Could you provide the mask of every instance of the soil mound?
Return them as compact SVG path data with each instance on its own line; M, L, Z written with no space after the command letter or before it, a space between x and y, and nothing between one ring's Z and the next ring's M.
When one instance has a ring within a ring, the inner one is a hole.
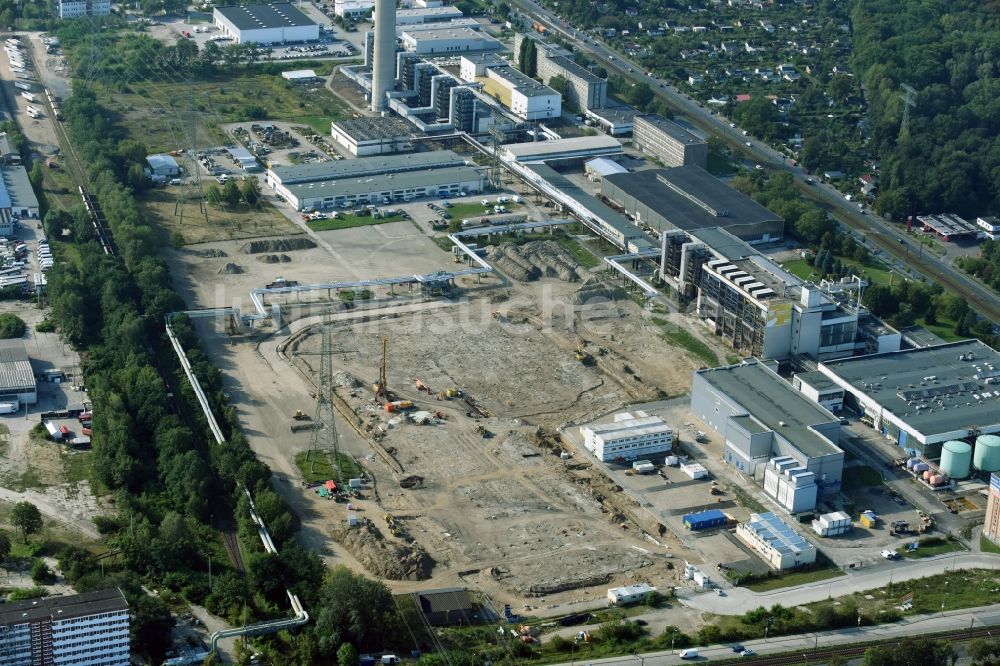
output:
M291 262L291 257L284 254L279 255L275 254L265 254L256 258L263 263L267 264L286 263Z
M222 275L229 275L240 274L244 273L244 269L240 265L230 262L217 271Z
M360 526L356 528L340 528L334 531L334 538L348 549L369 572L375 576L395 580L424 580L430 577L434 562L425 550L415 543L409 544L400 544L394 541L386 540L373 526Z
M195 255L201 258L223 258L228 256L226 252L220 249L208 248L200 250L193 251Z
M543 240L521 244L505 243L490 249L487 259L500 270L514 279L524 282L534 281L542 277L557 278L566 282L576 282L581 279L576 269L577 263L571 254L553 240Z
M586 282L573 294L572 298L573 304L580 305L597 301L616 301L626 298L626 293L619 287L611 285L596 279L591 279Z
M262 239L250 241L241 247L241 251L248 254L275 253L316 248L316 244L311 239L305 238L285 238L283 239Z

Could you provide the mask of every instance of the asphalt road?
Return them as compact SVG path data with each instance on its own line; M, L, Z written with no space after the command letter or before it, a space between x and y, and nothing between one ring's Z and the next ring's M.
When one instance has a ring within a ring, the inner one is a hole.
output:
M920 252L915 242L889 222L870 212L862 213L853 202L847 201L840 192L827 184L806 182L808 177L799 165L793 166L787 157L759 140L743 135L742 131L672 86L655 77L646 76L641 66L611 49L602 42L573 28L560 18L532 0L513 0L511 4L569 40L599 64L634 81L644 81L673 108L687 116L690 121L701 129L724 140L754 161L772 170L788 172L796 179L806 196L820 205L848 227L859 231L897 261L911 267L927 278L942 284L964 298L979 312L995 322L1000 322L1000 297L986 287L932 255Z
M1000 609L996 605L976 608L908 617L896 623L820 632L815 632L775 638L746 641L741 644L761 655L781 653L859 643L992 626L1000 624ZM641 666L663 666L683 663L676 650L604 659L587 660L587 646L583 644L571 654L572 661L557 666L594 665L598 664L631 663ZM694 663L738 657L732 650L731 644L698 647L698 659ZM808 663L808 657L802 661Z

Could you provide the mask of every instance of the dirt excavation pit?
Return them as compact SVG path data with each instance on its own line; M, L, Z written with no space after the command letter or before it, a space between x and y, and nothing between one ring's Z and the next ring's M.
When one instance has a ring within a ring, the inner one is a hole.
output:
M523 282L530 282L544 277L557 278L566 282L576 282L581 279L576 269L577 262L564 248L554 241L544 240L519 244L507 243L491 247L487 254L488 260L502 272L514 279Z
M316 243L307 238L286 238L282 239L265 239L253 240L246 243L240 248L241 252L248 254L275 253L311 249L316 247Z
M554 433L556 426L589 420L661 391L651 377L672 393L688 389L694 362L664 345L657 328L628 300L598 329L587 330L585 338L567 330L565 321L545 326L529 304L503 316L490 316L496 304L480 303L487 309L476 316L458 306L359 322L333 324L334 348L348 350L333 356L336 391L354 426L374 442L368 466L378 480L378 510L365 514L379 529L334 527L330 534L374 574L396 579L422 576L420 566L391 567L388 561L420 562L431 566L430 579L449 586L464 580L506 600L602 593L607 584L640 579L654 581L666 571L667 552L649 543L623 512L630 500L598 473L581 479L579 469L589 465L586 453L567 448ZM387 374L389 389L435 416L424 426L410 421L405 414L389 413L374 403L370 387L379 370L383 335L388 337ZM318 328L300 334L286 351L301 371L312 374L321 340ZM649 357L647 368L615 351L620 347ZM642 381L621 370L626 364L644 368ZM581 344L592 356L592 363L578 360L576 349ZM395 537L383 525L383 513L393 516ZM438 396L454 386L464 393L458 397ZM418 377L433 393L416 390Z

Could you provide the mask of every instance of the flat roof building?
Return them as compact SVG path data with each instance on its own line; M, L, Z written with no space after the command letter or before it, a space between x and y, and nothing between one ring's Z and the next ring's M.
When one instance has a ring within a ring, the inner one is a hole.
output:
M818 371L812 371L795 374L792 382L793 387L809 399L831 412L837 412L843 409L844 390L824 374Z
M111 0L58 0L58 13L60 19L71 19L86 16L106 16L111 14Z
M794 460L794 467L812 472L817 494L839 491L842 480L844 453L838 446L841 429L839 418L808 399L762 362L752 359L736 365L701 370L694 372L691 396L691 413L724 440L723 460L744 474L759 481L764 481L766 465L773 459L784 457ZM784 502L775 498L779 503L788 508Z
M497 99L516 116L523 120L536 120L558 117L561 113L561 94L512 67L504 60L493 54L473 54L467 56L463 55L460 60L460 76L467 82L480 84L485 93Z
M13 665L30 664L77 664L117 666L127 666L130 662L129 605L118 588L73 595L50 597L5 603L0 611L0 663Z
M325 181L301 183L284 186L288 202L298 210L319 210L341 207L349 208L368 204L381 205L426 197L457 196L462 192L477 193L483 191L484 175L480 170L470 167L462 166L437 169L341 179L336 181Z
M706 140L663 116L653 114L637 117L634 122L633 143L637 148L654 157L668 167L683 166L695 166L703 168L707 167L708 145Z
M1000 432L1000 353L977 339L821 363L818 370L846 391L846 403L861 414L864 421L904 449L931 458L937 458L945 441Z
M331 137L354 156L361 157L411 151L413 150L411 125L393 116L380 116L376 117L363 117L331 122Z
M925 230L932 231L944 240L949 241L959 238L968 237L974 237L979 233L979 229L975 223L966 220L954 214L947 213L931 215L918 216L917 220L922 224Z
M435 7L399 9L396 10L396 26L412 25L416 25L435 22L443 22L462 18L464 15L462 11L456 7L452 6Z
M755 514L750 515L750 520L737 526L737 536L741 539L763 560L772 568L780 571L815 562L817 553L816 548L792 527L772 513Z
M284 166L274 166L267 171L265 178L268 185L280 191L280 187L300 183L335 180L348 178L453 167L466 165L466 159L450 150L421 152L407 155L393 155Z
M402 45L408 51L427 56L453 56L471 52L502 51L504 47L501 42L487 34L465 25L451 26L446 23L441 27L430 27L434 24L426 24L402 28L400 38Z
M644 600L656 592L656 588L646 583L640 583L621 587L608 589L607 594L609 604L615 606L636 603Z
M784 223L781 217L726 184L698 166L681 166L671 168L649 170L609 176L602 181L602 194L625 210L626 214L662 232L677 229L688 231L706 228L724 228L738 238L749 243L777 241L783 238Z
M568 108L578 113L591 109L602 108L607 102L607 80L598 76L593 72L575 62L572 58L570 52L546 42L529 33L517 33L515 37L514 52L519 54L521 45L524 39L532 39L536 42L537 64L537 74L544 84L550 84L552 79L558 76L563 77L569 84L563 92Z
M21 340L0 340L0 402L24 404L32 405L37 403L37 383L24 344Z
M614 417L614 422L580 427L580 431L584 439L584 445L599 461L606 462L618 460L626 461L666 455L672 449L673 429L660 418L638 411L634 414L627 412L618 413Z
M235 6L217 7L213 9L213 21L223 34L230 37L238 43L280 44L313 41L319 40L319 25L290 3L276 3L272 4L251 4Z
M154 179L163 179L181 174L180 173L180 168L176 160L173 156L165 154L154 154L146 157L147 165L145 169L147 175Z
M6 190L10 200L11 212L13 216L22 219L32 218L36 220L39 216L39 203L24 166L2 166L0 170L3 186Z
M983 528L983 536L995 544L1000 544L1000 476L992 472L990 476L986 513Z
M584 163L584 172L595 178L602 178L607 175L619 173L627 173L629 170L617 162L607 158L594 158Z
M482 617L479 613L468 589L455 587L421 591L412 593L411 597L418 606L428 624L432 626L468 626L482 621Z
M593 136L520 143L503 145L502 151L505 158L522 162L543 162L553 167L578 164L596 157L620 158L624 151L621 143L612 137L601 135ZM620 178L627 174L620 174Z

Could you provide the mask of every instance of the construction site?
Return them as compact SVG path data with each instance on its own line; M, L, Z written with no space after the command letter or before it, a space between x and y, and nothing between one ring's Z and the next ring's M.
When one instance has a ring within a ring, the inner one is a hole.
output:
M265 294L264 305L281 313L238 331L216 317L195 320L207 349L226 374L231 397L255 451L275 472L280 490L303 518L303 539L332 564L344 564L384 579L396 591L460 584L480 589L500 604L538 608L603 598L608 586L641 581L669 586L686 560L701 562L657 523L641 516L637 505L584 452L560 438L558 427L601 417L625 405L686 393L699 359L663 343L661 327L606 272L582 267L556 243L541 238L527 242L485 246L484 255L496 264L491 273L456 277L444 297L410 285ZM204 244L171 253L176 276L192 308L250 308L248 291L274 283L279 270L283 285L423 272L434 266L450 270L453 255L437 247L419 220L322 233L315 241L302 237ZM333 485L314 477L315 460L330 467ZM273 254L290 258L277 266L253 259ZM353 482L339 460L351 459ZM405 249L385 254L379 244Z

